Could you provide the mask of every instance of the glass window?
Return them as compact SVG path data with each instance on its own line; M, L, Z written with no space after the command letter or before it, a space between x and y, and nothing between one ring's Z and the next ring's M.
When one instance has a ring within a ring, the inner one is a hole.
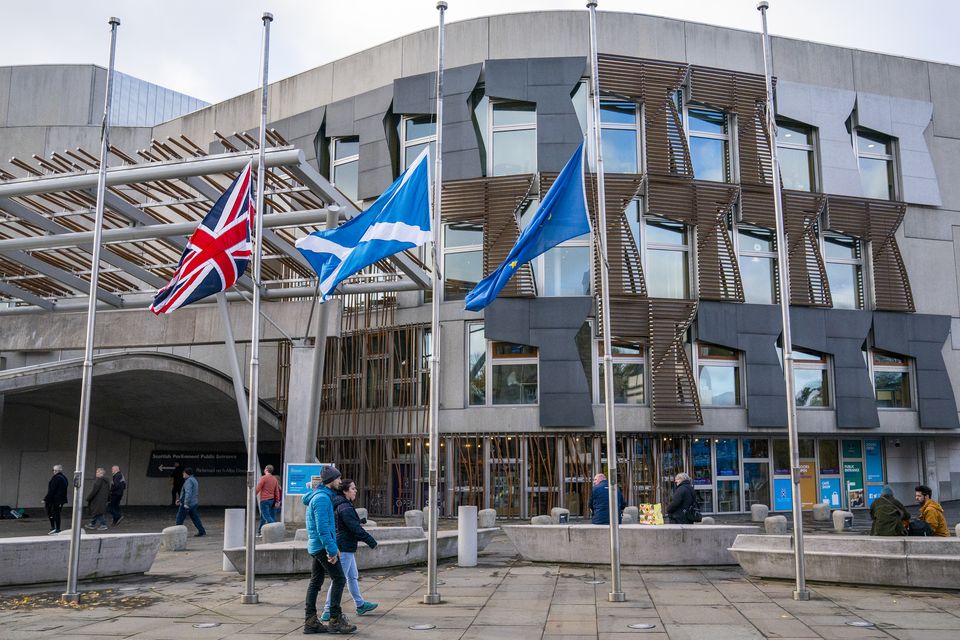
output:
M738 440L734 438L716 439L716 468L718 477L731 476L739 476L739 467Z
M637 105L632 102L617 102L603 101L601 105L601 121L604 167L605 171L612 173L638 173L640 164L639 156L640 140L638 125L639 120Z
M835 475L840 473L839 452L839 444L837 440L820 440L818 444L819 448L819 468L820 474L829 475Z
M469 352L468 365L469 369L468 374L469 387L468 392L468 400L470 405L484 405L486 401L486 343L483 324L470 324L468 337Z
M855 133L861 180L865 197L888 200L895 200L895 182L893 148L892 139L884 135L857 129Z
M911 407L911 391L909 358L881 352L873 352L873 374L875 389L876 403L879 408L895 408L899 409Z
M823 251L830 289L834 308L859 309L864 307L861 243L859 239L833 233L824 233L823 238Z
M777 122L777 139L778 158L782 182L785 189L804 191L812 191L815 184L815 170L813 136L810 128L798 124Z
M774 464L774 471L775 475L790 475L790 466L789 444L787 439L773 439L772 444Z
M685 226L681 223L655 218L647 218L645 226L646 256L646 277L649 297L674 298L688 298L690 290L688 233Z
M613 366L613 395L615 404L644 404L644 352L642 347L633 344L613 342L612 346ZM597 342L598 366L597 403L603 403L605 390L605 380L603 364L603 342Z
M536 404L538 384L537 348L529 346L504 342L493 342L491 346L492 362L492 404Z
M490 138L491 142L490 157L488 158L489 174L493 176L528 173L535 173L537 169L536 116L535 104L519 102L490 102L492 116L489 120L491 127Z
M700 108L690 107L687 113L689 144L695 179L724 182L730 179L728 148L729 134L726 113Z
M590 295L590 248L586 246L558 246L546 252L544 256L543 282L541 290L543 296L577 296Z
M720 480L717 482L718 512L737 512L741 511L740 504L740 480Z
M434 158L435 150L436 131L435 116L428 116L404 117L401 122L403 158L403 167L408 167L424 149L429 147L430 159Z
M744 509L750 509L751 505L756 504L771 505L770 498L770 489L769 466L769 462L744 462L744 474L743 478L744 486Z
M738 225L736 234L739 262L746 303L773 304L777 301L776 272L777 259L775 235L773 231L757 227Z
M698 359L698 377L700 398L703 406L738 406L740 402L740 380L739 355L736 351L712 345L704 344L699 346Z
M794 359L794 382L795 396L797 407L825 407L830 405L830 399L828 373L828 364L825 356L800 350L793 351Z
M443 274L444 282L444 299L449 300L457 300L465 298L466 294L483 278L483 253L482 249L483 235L482 226L464 223L452 223L444 226L443 232L444 264Z
M698 487L701 486L712 486L713 480L711 454L711 442L709 438L695 438L691 447L693 462L693 484Z
M752 458L769 458L769 443L767 439L751 439L743 439L743 456L745 459Z
M331 181L338 190L354 202L358 200L359 137L336 138L332 141L333 153L332 172Z

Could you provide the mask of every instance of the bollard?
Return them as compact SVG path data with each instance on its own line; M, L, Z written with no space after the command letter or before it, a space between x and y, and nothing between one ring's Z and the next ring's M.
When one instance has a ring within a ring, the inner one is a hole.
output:
M829 522L831 519L831 509L829 501L814 504L812 508L813 520L818 521Z
M246 510L235 508L233 509L225 509L224 520L224 537L223 548L233 548L244 547L245 519ZM222 570L227 571L239 571L228 558L224 553L222 564Z
M848 511L836 510L832 512L834 531L839 533L850 529L853 519L853 513Z
M473 567L477 565L477 550L478 546L477 533L477 506L459 506L458 511L458 567Z
M758 503L751 505L751 522L763 522L769 516L769 507L766 505Z

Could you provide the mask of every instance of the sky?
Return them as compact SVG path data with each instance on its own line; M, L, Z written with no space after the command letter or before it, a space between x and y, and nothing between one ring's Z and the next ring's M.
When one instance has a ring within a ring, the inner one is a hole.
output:
M4 33L0 41L0 66L50 63L107 64L109 45L108 17L119 16L117 70L214 103L259 87L262 12L269 11L276 16L271 29L270 80L279 80L421 29L437 27L436 0L354 0L348 3L325 0L8 0L3 3ZM769 0L768 22L771 34L960 65L960 41L955 30L960 22L960 1L950 0ZM599 10L645 13L755 31L761 27L755 0L599 0ZM448 0L447 22L510 12L550 10L585 10L585 0Z

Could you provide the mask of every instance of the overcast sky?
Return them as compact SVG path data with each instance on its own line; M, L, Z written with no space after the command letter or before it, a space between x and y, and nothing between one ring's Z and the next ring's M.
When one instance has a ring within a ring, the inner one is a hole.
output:
M0 39L0 66L46 63L108 64L108 19L112 14L120 18L117 60L118 70L213 103L258 87L262 11L273 12L270 81L287 77L403 35L437 25L436 0L84 0L8 0L3 3L4 34ZM960 65L960 0L770 0L769 23L773 34ZM755 0L599 0L600 10L641 12L757 31L761 26ZM584 10L585 0L448 0L447 22L506 12L558 9Z

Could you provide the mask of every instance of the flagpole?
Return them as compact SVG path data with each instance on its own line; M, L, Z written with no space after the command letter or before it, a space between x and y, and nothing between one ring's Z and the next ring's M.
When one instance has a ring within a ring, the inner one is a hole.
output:
M249 438L247 407L247 395L243 386L242 375L238 358L236 354L236 346L229 313L229 307L225 292L218 292L216 297L224 328L225 343L234 391L243 434L245 440ZM256 466L259 468L259 461Z
M438 0L436 7L439 12L438 37L438 55L436 93L436 134L435 153L433 213L431 224L433 260L432 301L430 376L429 438L429 489L428 498L429 521L427 553L427 592L423 597L424 604L440 604L441 600L437 588L437 535L439 511L438 505L440 353L440 306L442 291L440 269L439 243L441 219L442 172L443 73L444 61L445 12L449 5L443 0Z
M66 591L62 595L62 601L69 603L80 603L78 582L84 475L88 435L93 367L93 357L100 258L104 212L104 198L109 148L109 136L114 74L117 28L121 21L114 16L108 20L111 30L111 38L104 112L102 124L100 157L99 162L89 291L84 359L82 371L81 397L76 463L73 483L74 487L67 583Z
M587 3L590 19L590 40L593 112L592 117L593 126L598 222L595 232L595 243L601 267L601 304L602 316L605 424L606 428L608 472L608 498L611 568L611 591L608 595L609 602L624 602L626 598L621 583L619 533L618 466L613 398L613 368L609 289L609 266L606 241L606 210L604 176L601 142L600 97L598 70L598 49L596 25L596 1L591 0Z
M776 126L772 86L772 60L766 13L769 6L767 0L761 0L756 7L761 14L766 97L766 119L768 142L770 147L776 228L778 263L778 278L783 334L782 346L784 378L787 406L787 419L789 451L791 462L792 490L793 542L796 580L796 588L793 592L794 600L810 600L810 592L806 589L803 542L802 501L800 493L800 475L798 434L796 420L796 403L794 387L792 340L790 316L790 290L787 242L776 138Z
M264 202L264 191L266 168L264 161L266 140L265 131L267 122L269 46L270 26L274 16L266 11L262 16L263 30L261 107L258 149L256 207L254 212L255 232L252 238L253 252L253 303L251 337L251 351L248 400L248 465L246 481L247 487L245 563L245 590L241 599L242 604L257 604L259 599L255 589L256 500L255 489L256 482L259 379L259 345L261 325L260 314L260 296L262 257L262 237Z

